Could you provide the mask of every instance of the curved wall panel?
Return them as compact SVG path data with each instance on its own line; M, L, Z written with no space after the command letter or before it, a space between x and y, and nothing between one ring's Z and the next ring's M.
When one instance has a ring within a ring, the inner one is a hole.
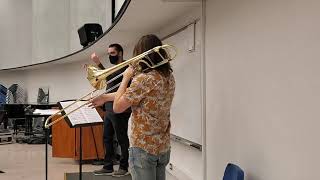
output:
M21 68L37 64L60 60L79 53L84 50L80 43L77 30L85 23L98 23L102 25L103 29L109 31L122 16L118 16L114 23L111 23L112 15L112 9L111 1L101 0L84 0L80 1L74 0L59 0L55 1L47 0L28 0L21 2L17 0L7 1L0 1L0 4L3 8L1 12L2 22L0 26L1 42L7 42L0 49L0 70ZM123 14L126 8L118 8L122 5L118 2L116 7L120 10L119 14ZM120 1L128 6L130 0ZM76 55L74 58L80 57Z
M53 59L64 55L70 53L70 49L69 48L70 44L69 37L70 37L69 33L70 29L69 25L71 21L69 13L70 9L70 5L69 1L61 0L57 0L53 1L49 0L33 0L32 5L33 6L32 11L33 18L32 19L32 31L33 35L32 42L32 63L36 63L45 61L49 59Z
M30 42L32 41L32 15L31 11L32 7L32 0L1 0L0 3L0 40L1 44L0 53L0 69L11 67L17 67L22 66L27 64L31 64L32 54L32 50Z
M68 1L62 0L58 0L54 1L50 0L33 0L33 51L32 62L33 64L59 58L82 49L79 39L77 30L86 23L99 23L103 28L111 26L110 24L106 24L106 19L111 18L111 14L106 12L106 0L81 0L83 1L73 0Z

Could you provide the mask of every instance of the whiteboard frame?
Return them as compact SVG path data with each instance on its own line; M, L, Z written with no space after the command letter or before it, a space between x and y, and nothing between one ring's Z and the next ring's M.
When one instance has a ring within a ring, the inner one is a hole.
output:
M175 31L161 38L161 41L163 41L185 30L191 25L193 25L194 29L194 33L193 38L194 38L193 43L193 49L188 51L191 52L195 51L195 45L196 37L195 33L196 33L195 29L196 25L200 20L200 18L198 18L187 24ZM175 141L194 148L200 151L202 151L202 145L198 143L194 142L179 136L172 133L171 134L171 140ZM201 75L201 90L199 91L203 92L203 69L202 65L203 59L202 61L203 56L202 53L203 53L202 49L200 53L201 55L201 71L200 69ZM203 103L203 97L201 97L201 105L202 103L201 111L201 118L203 123L203 110L202 108L204 108ZM202 137L203 135L203 127L201 127L201 131ZM201 38L201 42L203 42L202 36ZM202 138L202 144L204 143L203 141L203 136ZM203 44L204 43L200 44L203 45ZM203 47L200 48L203 49ZM203 94L200 95L203 96Z

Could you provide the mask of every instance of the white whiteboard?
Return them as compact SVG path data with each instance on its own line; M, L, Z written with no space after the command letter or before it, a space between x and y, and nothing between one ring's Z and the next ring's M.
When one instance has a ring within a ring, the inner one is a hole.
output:
M171 110L171 121L172 125L171 134L178 136L190 141L200 144L202 144L201 119L201 71L200 67L201 63L200 51L200 34L199 23L194 24L196 25L190 25L188 28L164 40L164 44L169 44L173 45L177 48L178 52L177 57L171 63L173 69L176 82L176 87L175 94ZM194 51L190 52L188 51L195 45ZM196 27L194 32L194 26Z

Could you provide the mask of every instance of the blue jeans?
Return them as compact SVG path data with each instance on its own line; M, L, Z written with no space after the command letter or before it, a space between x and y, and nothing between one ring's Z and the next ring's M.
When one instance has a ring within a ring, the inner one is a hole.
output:
M169 162L170 158L170 150L165 153L164 153L157 155L153 155L148 153L142 149L140 148L135 147L131 147L129 150L129 170L131 174L132 178L132 180L165 180L166 178L166 166Z

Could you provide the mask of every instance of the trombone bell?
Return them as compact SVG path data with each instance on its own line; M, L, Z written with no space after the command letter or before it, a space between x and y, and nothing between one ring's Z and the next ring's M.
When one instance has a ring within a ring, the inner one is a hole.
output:
M103 71L91 65L90 64L87 68L87 72L88 74L87 78L90 83L94 88L99 90L103 89L106 85L106 81L104 80L99 80L99 77L98 79L100 73L99 72L99 71Z
M120 69L124 68L125 66L132 65L137 71L141 71L141 66L138 64L141 63L145 64L148 68L149 69L155 68L162 65L167 63L175 58L177 54L176 48L174 46L168 45L161 45L163 46L158 46L134 57L130 59L119 64L104 70L101 70L96 67L90 64L87 68L87 74L88 72L87 78L92 86L96 89L99 90L103 89L107 85L106 80L107 77ZM154 64L148 56L149 55L153 53L157 53L162 59L162 61L156 64ZM162 56L161 52L160 54L160 49L162 49L166 52L167 56L167 57Z

